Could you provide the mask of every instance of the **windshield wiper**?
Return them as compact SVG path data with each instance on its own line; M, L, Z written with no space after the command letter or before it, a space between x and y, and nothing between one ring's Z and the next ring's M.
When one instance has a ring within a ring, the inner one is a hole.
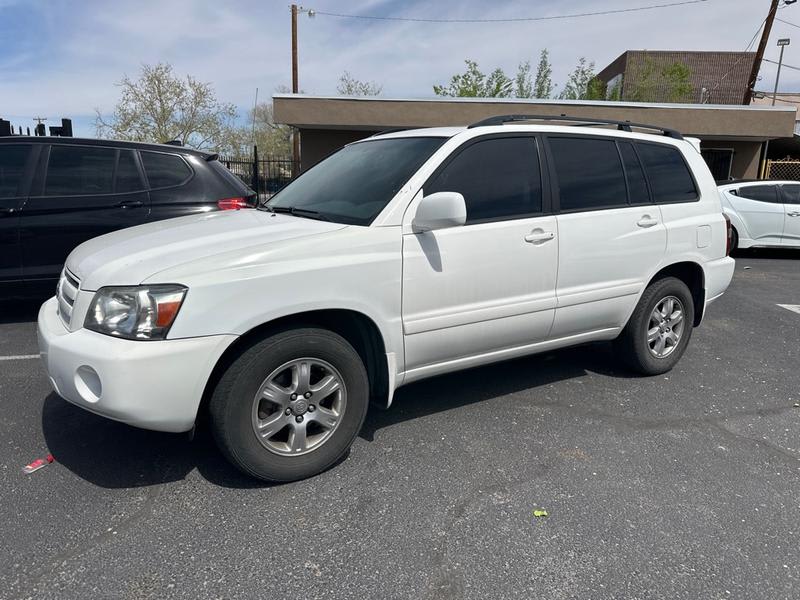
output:
M330 218L314 210L295 207L273 206L267 204L263 207L269 211L275 213L280 213L289 214L303 218L307 218L324 221L331 221Z

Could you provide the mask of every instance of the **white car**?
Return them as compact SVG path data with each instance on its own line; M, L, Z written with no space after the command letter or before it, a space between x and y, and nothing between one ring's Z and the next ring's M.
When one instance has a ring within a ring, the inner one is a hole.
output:
M741 248L765 247L782 248L789 247L800 248L800 181L761 180L726 184L719 187L724 213L730 218L733 228L732 249Z
M173 432L192 430L199 413L207 410L219 448L245 473L270 481L290 481L318 473L340 460L359 432L370 402L389 407L397 387L435 375L586 342L615 339L619 355L639 374L664 374L677 363L709 304L727 289L735 266L726 249L730 240L716 185L697 149L676 132L649 127L659 134L634 132L626 122L580 122L607 128L578 127L561 117L530 125L530 116L495 117L467 128L436 128L388 133L350 144L302 175L258 210L227 211L148 224L109 234L82 244L69 256L55 296L41 307L38 324L40 350L55 391L65 399L95 413L140 427Z

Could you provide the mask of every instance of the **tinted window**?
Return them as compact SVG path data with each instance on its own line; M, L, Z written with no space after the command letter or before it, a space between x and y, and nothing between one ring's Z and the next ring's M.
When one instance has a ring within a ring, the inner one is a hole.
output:
M560 206L562 210L586 210L623 205L627 203L625 180L619 155L614 140L576 138L550 138L549 141L557 173L560 196Z
M382 139L358 142L345 147L308 170L273 197L268 205L277 209L298 209L298 215L303 210L319 213L319 218L360 225L368 225L417 170L447 138L409 137L405 138ZM306 212L306 216L314 217L313 213Z
M115 181L115 192L119 193L132 192L144 189L135 160L134 152L130 150L120 150Z
M508 219L542 212L542 196L541 179L535 139L531 137L501 138L480 141L469 146L458 154L424 189L425 195L441 191L459 192L464 196L467 210L467 222Z
M11 197L17 195L19 186L30 149L30 145L5 145L0 147L0 197Z
M182 183L191 175L191 171L187 164L178 156L170 154L142 151L140 154L145 171L151 188L158 188L178 185Z
M796 204L800 204L800 185L789 184L791 185L782 185L783 193L783 200L785 203Z
M628 184L629 204L646 204L650 202L650 197L643 171L640 163L632 144L628 142L619 142L620 153L622 157Z
M116 150L111 148L102 148L53 145L50 151L45 187L45 194L50 196L65 195L87 195L112 193L112 182Z
M698 196L691 174L679 150L670 146L655 144L638 143L636 146L645 168L654 199L657 203L682 202L697 200Z
M766 202L775 203L779 203L777 191L777 186L773 185L759 185L757 186L749 186L738 189L738 195L744 198Z

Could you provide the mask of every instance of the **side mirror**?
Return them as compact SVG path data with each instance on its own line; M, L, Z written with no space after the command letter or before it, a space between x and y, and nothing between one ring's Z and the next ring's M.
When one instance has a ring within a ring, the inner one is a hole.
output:
M417 207L416 213L412 221L412 230L416 233L465 225L466 219L466 207L463 195L458 192L437 192L423 197Z

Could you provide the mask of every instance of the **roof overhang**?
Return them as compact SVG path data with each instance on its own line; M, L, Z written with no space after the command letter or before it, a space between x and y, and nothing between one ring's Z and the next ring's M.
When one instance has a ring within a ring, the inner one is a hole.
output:
M316 96L296 94L275 94L273 98L275 121L304 129L364 130L371 131L388 129L445 126L465 126L494 115L509 114L566 115L579 117L626 120L675 129L687 135L710 139L721 139L763 141L769 139L792 137L794 133L797 108L784 106L760 106L582 101L491 98L448 98L414 99L368 97Z

